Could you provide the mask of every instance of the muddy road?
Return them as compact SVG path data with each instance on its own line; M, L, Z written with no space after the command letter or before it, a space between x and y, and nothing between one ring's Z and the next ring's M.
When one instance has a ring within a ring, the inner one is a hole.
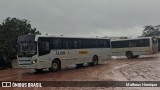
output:
M10 69L0 70L0 81L160 81L160 52L159 54L146 56L143 56L137 59L126 59L125 57L121 57L107 61L102 64L100 64L96 66L87 66L80 68L71 67L67 67L64 69L60 71L56 72L50 72L49 70L45 70L41 73L37 73L33 70L27 69ZM117 90L122 89L120 90L125 90L124 88L99 88L100 89L106 89L113 90L113 89ZM67 89L67 88L49 88L55 90L56 89L60 90ZM90 88L68 88L70 89L88 89L86 90L92 89ZM140 90L143 88L139 89L135 88L136 89L127 88L126 90ZM91 88L97 90L97 88Z
M11 69L1 70L0 80L3 81L9 81L7 80L16 81L49 81L81 81L79 80L83 81L88 80L88 81L95 80L95 81L100 80L111 80L114 78L109 76L114 73L111 71L115 69L118 67L120 67L127 64L131 63L133 61L126 59L122 59L124 60L113 60L107 61L102 64L100 64L96 66L87 66L78 68L72 67L65 67L67 68L60 70L62 71L55 72L51 72L48 70L47 69L42 71L41 73L38 73L33 70L29 69Z

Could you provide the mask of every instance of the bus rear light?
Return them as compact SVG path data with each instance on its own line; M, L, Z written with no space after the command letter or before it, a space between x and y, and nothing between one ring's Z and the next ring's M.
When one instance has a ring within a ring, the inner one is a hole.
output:
M33 59L32 64L35 64L37 62L37 58L36 60L34 60Z

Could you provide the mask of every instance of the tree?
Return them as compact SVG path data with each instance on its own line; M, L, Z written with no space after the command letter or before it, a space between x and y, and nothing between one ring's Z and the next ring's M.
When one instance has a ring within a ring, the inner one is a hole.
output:
M40 32L35 29L37 28L32 28L30 23L31 22L25 19L11 18L9 17L5 19L2 23L1 25L0 23L0 57L1 61L5 58L3 57L8 58L10 58L11 59L15 57L17 52L16 53L16 48L18 36L29 34L41 34Z
M150 25L146 25L144 28L143 32L141 36L144 37L149 37L156 36L156 37L160 36L160 25L154 26Z

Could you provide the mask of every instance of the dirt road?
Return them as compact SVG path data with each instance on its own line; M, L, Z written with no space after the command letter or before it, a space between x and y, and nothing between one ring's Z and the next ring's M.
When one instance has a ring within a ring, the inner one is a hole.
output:
M160 56L159 58L160 53L156 55L144 56L143 56L137 59L129 59L123 58L113 59L102 64L95 66L88 66L80 68L77 69L73 67L71 68L67 68L57 72L51 72L48 70L46 70L41 73L37 73L33 70L27 69L9 69L1 70L0 73L0 81L160 81ZM55 89L61 90L66 89L82 89L88 90L92 89L97 90L95 89L105 90L103 89L116 90L141 90L142 88L55 88L54 88L53 87L49 89ZM148 88L143 88L143 89L145 90L146 89L151 90ZM158 88L153 88L156 89L158 90Z

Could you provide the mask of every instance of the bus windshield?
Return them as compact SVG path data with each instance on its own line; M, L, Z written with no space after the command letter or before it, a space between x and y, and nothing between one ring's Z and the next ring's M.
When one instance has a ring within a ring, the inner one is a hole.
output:
M22 41L18 43L18 56L21 57L30 57L36 54L37 52L37 43L33 41Z

